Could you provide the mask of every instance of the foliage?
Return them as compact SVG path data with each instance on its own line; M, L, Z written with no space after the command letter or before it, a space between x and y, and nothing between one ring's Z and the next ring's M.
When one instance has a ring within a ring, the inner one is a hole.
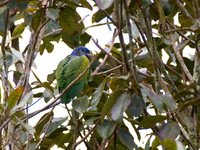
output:
M74 1L70 0L1 0L0 5L0 26L1 46L0 71L1 75L0 132L0 141L1 149L10 149L14 150L25 149L50 149L55 145L64 149L74 149L82 143L88 149L143 149L147 150L160 148L173 150L180 149L200 149L200 110L199 103L200 55L199 34L200 24L199 20L200 12L200 3L196 0L191 1L169 0L97 0L93 1L81 0ZM68 112L65 117L55 117L53 109L59 104L60 94L56 93L55 78L55 71L47 76L47 81L43 82L31 69L38 54L47 55L44 51L51 53L54 49L53 42L63 41L72 49L80 45L85 45L92 40L91 35L86 32L88 28L93 28L107 25L108 28L114 28L112 40L106 45L100 45L97 41L93 41L100 53L96 53L91 65L91 76L88 84L80 95L65 107ZM93 12L93 8L99 8L94 14L89 27L85 27L77 8L84 8ZM25 29L31 30L30 42L24 50L20 48L19 41ZM46 101L47 105L29 114L29 108L36 103L32 101L39 98ZM40 119L35 126L31 126L28 120L37 115L41 115ZM195 55L189 58L183 54L191 50L195 50ZM143 137L144 131L151 130L150 134L146 134L144 141ZM169 56L165 64L163 59L165 53ZM35 81L30 81L30 74L34 75ZM136 141L144 142L143 146ZM19 24L15 23L22 20Z

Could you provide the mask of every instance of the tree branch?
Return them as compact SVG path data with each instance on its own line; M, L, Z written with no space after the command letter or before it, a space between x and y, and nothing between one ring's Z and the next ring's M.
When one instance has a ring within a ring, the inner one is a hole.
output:
M183 71L190 81L193 82L193 78L188 69L184 62L184 61L180 53L178 48L175 44L176 42L172 34L170 34L170 38L172 45L172 47L176 56L176 57L178 60L180 64L182 69L183 69Z
M2 83L3 81L2 85L4 89L4 102L5 104L7 97L8 99L9 91L9 87L8 74L8 70L7 61L5 48L7 35L8 28L9 14L9 10L8 8L5 12L5 23L3 36L2 41L1 49L3 57L3 70L1 74L3 75L1 75L2 77Z

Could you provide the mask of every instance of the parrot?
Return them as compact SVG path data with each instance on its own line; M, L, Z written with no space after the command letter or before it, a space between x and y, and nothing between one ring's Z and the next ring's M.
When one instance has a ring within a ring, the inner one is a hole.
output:
M73 80L74 80L83 72L84 72L90 63L91 53L91 51L87 48L83 46L80 46L73 50L73 52L62 60L59 63L56 70L55 76L57 81L57 86L60 94ZM61 103L67 104L68 103L75 97L78 96L83 89L86 84L87 86L89 74L89 71L90 73L89 68L82 77L65 93L61 97Z

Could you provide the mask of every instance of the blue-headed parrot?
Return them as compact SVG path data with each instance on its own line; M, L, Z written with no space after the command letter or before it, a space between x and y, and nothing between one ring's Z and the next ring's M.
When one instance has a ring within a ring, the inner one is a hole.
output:
M56 72L56 76L57 84L59 91L60 92L61 92L74 80L83 72L84 72L90 63L89 58L91 55L91 54L90 50L83 46L76 48L72 53L62 60L60 62L57 67ZM75 96L78 96L83 89L84 87L87 83L88 82L89 70L87 70L83 76L61 97L61 102L66 104L70 102Z

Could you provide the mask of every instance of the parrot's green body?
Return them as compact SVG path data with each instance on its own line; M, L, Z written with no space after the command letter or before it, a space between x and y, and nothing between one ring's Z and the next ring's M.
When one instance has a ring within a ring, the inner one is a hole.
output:
M72 54L63 59L58 65L56 72L56 78L59 91L60 92L61 92L74 80L83 72L87 69L90 62L86 56L86 55L90 53L90 52L87 48L83 47L79 47L72 52ZM87 70L79 80L61 97L61 102L66 104L70 102L75 96L78 96L83 89L85 85L86 85L88 80L89 70Z

